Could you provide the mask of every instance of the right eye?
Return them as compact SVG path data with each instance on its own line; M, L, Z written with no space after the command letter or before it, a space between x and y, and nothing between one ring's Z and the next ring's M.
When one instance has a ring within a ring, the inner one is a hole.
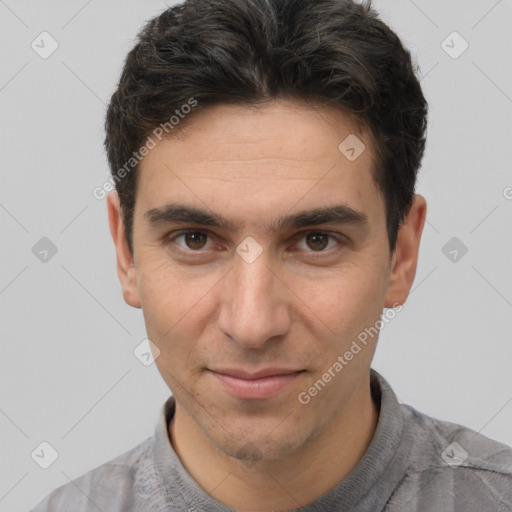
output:
M180 249L185 252L199 252L205 249L205 245L208 239L208 235L206 232L194 230L185 230L187 231L182 231L172 236L172 238L168 238L169 242L176 243ZM183 241L179 244L178 240Z

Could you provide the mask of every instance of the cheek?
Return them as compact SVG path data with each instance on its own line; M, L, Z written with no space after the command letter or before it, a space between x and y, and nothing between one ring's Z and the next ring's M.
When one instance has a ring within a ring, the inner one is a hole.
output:
M207 292L210 279L203 281L192 281L185 271L172 263L163 255L155 252L143 256L139 258L137 279L139 292L145 315L162 328L169 329L189 312L193 310L195 304L199 303L201 299Z
M202 339L205 328L215 317L216 287L220 277L210 272L200 277L193 279L180 269L161 258L156 259L139 264L138 284L144 318L148 337L159 347L163 361L167 361L174 366L187 360L196 345L198 340Z
M319 280L303 282L297 295L303 302L313 322L318 325L320 329L344 343L352 336L356 336L364 328L375 323L382 311L385 293L381 269L360 265L354 265L339 272L334 272L330 275Z

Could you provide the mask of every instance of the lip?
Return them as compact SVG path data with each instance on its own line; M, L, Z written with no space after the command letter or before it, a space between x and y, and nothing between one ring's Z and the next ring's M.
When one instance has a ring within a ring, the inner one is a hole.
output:
M227 392L238 399L249 400L268 399L278 394L291 384L304 373L304 370L296 370L277 368L269 368L253 373L238 369L234 369L210 370L211 373Z

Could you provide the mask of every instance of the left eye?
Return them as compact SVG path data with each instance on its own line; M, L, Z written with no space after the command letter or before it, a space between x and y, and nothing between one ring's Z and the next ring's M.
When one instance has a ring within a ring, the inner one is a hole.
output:
M302 238L309 246L305 248L302 247L303 250L317 252L325 252L326 248L329 246L329 242L334 240L336 243L340 243L335 239L335 237L329 234L321 232L312 232L305 234ZM301 250L300 243L296 246Z

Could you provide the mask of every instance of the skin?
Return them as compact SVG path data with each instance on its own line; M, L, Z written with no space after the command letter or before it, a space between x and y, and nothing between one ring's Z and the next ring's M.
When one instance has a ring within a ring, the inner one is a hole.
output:
M211 107L194 115L179 135L162 141L144 158L139 169L133 232L134 255L129 252L117 192L108 195L109 223L117 255L117 269L126 303L143 309L148 336L160 351L155 364L176 399L176 414L169 427L169 439L186 469L204 490L224 504L242 511L286 510L304 506L332 489L356 466L372 440L379 416L370 394L369 370L379 336L369 337L367 345L306 404L299 403L298 394L307 390L346 352L361 331L375 325L384 309L405 303L415 277L420 240L426 214L426 200L415 194L414 204L399 231L396 250L390 255L386 230L384 199L370 175L374 159L371 139L357 128L349 116L332 107L319 109L298 101L278 100L257 109L226 105ZM251 372L270 366L305 370L277 395L261 400L238 399L226 391L208 369L241 368ZM274 232L267 231L266 226L281 216L323 206L344 204L367 215L367 225L331 224ZM236 230L190 224L152 226L144 215L147 211L176 201L217 213L239 224ZM349 161L337 148L349 134L356 134L367 148L355 161ZM249 264L235 250L250 235L263 250L259 257ZM191 240L183 236L170 240L183 229L207 233ZM340 238L308 239L308 233L320 231Z

